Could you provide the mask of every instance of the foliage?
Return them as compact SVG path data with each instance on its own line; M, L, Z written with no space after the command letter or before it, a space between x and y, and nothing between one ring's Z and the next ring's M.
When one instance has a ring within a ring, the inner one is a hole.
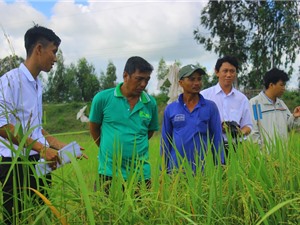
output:
M46 101L53 102L63 102L66 98L67 95L68 97L69 87L68 80L65 79L66 75L64 61L63 52L59 49L57 56L56 69L49 72L48 79L48 84L44 94L44 98Z
M299 90L294 90L292 91L285 91L282 97L281 97L282 99L288 107L289 108L292 113L293 111L294 110L296 106L300 106L300 99Z
M240 82L243 86L251 89L260 88L263 74L270 68L274 66L279 67L283 66L291 75L293 71L293 65L300 50L300 34L299 15L299 5L298 1L260 1L209 1L206 7L202 10L200 24L210 31L209 37L199 29L194 30L194 37L198 43L203 44L208 51L214 50L219 56L226 55L235 55L239 60L241 65Z
M157 72L157 78L159 82L159 84L161 83L160 88L159 86L160 92L159 94L155 96L157 100L159 105L164 102L164 104L169 100L168 95L172 84L171 83L167 77L170 70L170 65L167 64L163 58L159 61L159 64ZM208 75L202 77L202 89L203 89L207 88L217 83L218 79L214 76L211 80ZM198 62L194 64L206 71L206 67L201 66L199 62ZM179 68L182 64L178 61L175 61L174 64L176 64Z
M169 89L171 85L170 81L167 79L166 78L169 72L169 66L168 66L163 58L161 58L159 62L158 68L157 71L157 76L156 76L158 81L163 81L163 83L159 88L161 93L167 96Z
M203 75L202 78L202 88L201 88L202 90L212 86L213 85L217 83L216 81L215 83L215 80L218 81L216 76L213 76L212 80L209 79L211 78L207 75L209 74L205 75ZM201 64L197 62L196 65L197 66L201 68L207 73L206 68L200 65Z
M72 63L70 66L65 66L64 61L62 50L58 50L57 56L56 69L49 72L47 85L46 85L44 93L44 102L54 102L58 103L75 101L86 102L91 101L94 95L98 92L100 88L100 84L96 74L95 73L95 69L93 65L88 63L86 59L84 58L79 59L76 65Z
M29 224L33 225L44 224L58 225L63 218L70 224L217 224L284 224L297 224L300 219L300 175L299 171L300 161L300 139L298 134L292 132L287 144L278 139L277 146L270 154L260 150L258 146L249 141L239 144L235 153L231 147L226 166L214 165L211 153L207 154L206 159L205 170L199 169L194 175L187 163L172 174L166 174L163 162L159 152L160 136L158 131L150 140L149 160L152 170L152 186L150 190L146 189L142 181L139 185L136 177L138 170L134 170L128 182L116 177L112 181L113 185L110 194L106 195L99 186L97 172L97 160L98 148L87 131L87 124L80 125L75 119L76 113L83 105L82 103L70 103L72 104L45 105L44 125L52 134L66 143L76 140L84 149L89 158L77 161L73 158L71 164L66 165L52 173L52 187L48 189L50 205L34 205L32 198L37 196L26 196L28 202L21 213L21 220L19 224ZM50 210L54 206L61 216L57 218ZM60 125L61 129L57 132L68 132L66 133L53 134L54 129ZM0 213L3 210L0 197ZM29 161L25 166L34 166ZM51 123L54 127L46 127ZM298 94L293 92L292 97ZM55 118L61 115L60 120Z
M100 84L96 74L95 73L95 69L93 65L88 63L86 59L82 58L78 60L78 61L75 72L75 78L79 89L81 94L82 101L85 102L91 101L95 94L99 91L100 87Z
M0 76L1 76L7 72L15 68L19 67L20 63L24 62L24 59L22 57L15 55L11 55L1 59L0 60Z
M116 78L117 80L116 72L116 68L112 61L109 61L106 72L106 74L105 75L102 71L101 73L100 80L100 90L103 90L117 86L116 85Z
M72 102L74 103L62 104L43 104L43 126L48 132L52 134L61 133L71 132L88 131L88 123L83 123L79 120L76 119L77 112L87 103ZM88 117L89 113L90 103L86 104L88 105L87 109L85 113Z
M150 141L150 162L152 170L152 186L150 190L146 190L144 182L138 184L138 180L133 176L137 173L137 169L127 183L120 178L115 177L112 182L112 187L108 196L98 184L97 173L97 159L98 149L90 137L84 134L74 134L70 133L59 137L65 142L76 140L85 149L85 153L89 156L88 160L75 161L53 172L52 188L48 189L51 206L55 207L68 224L216 224L234 224L238 225L249 224L297 224L300 219L300 180L299 167L300 163L299 156L299 137L292 133L286 149L286 144L278 140L278 148L270 154L260 151L258 147L250 142L245 142L238 147L236 152L230 152L226 166L214 165L211 153L206 156L205 170L198 170L194 175L187 163L172 174L166 174L159 152L159 135L155 135ZM29 197L25 210L21 212L21 219L20 224L29 224L33 225L42 224L60 224L60 218L56 218L50 211L47 205L42 205L38 207L31 203Z

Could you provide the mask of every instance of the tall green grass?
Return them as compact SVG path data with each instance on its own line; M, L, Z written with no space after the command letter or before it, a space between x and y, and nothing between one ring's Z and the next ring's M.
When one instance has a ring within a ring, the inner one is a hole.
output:
M60 213L70 225L77 224L224 224L298 224L300 220L300 194L299 189L300 173L300 141L299 134L291 133L289 143L283 143L279 139L275 150L268 154L260 151L258 146L247 141L239 144L236 153L231 151L226 161L228 165L222 166L216 166L208 159L204 170L199 170L195 175L185 163L176 173L169 175L163 170L162 162L159 152L159 132L150 141L150 160L152 171L152 186L149 191L142 184L137 197L136 192L138 174L133 174L126 184L120 177L113 179L109 196L100 190L95 191L94 186L97 176L97 158L98 150L88 133L70 133L57 136L61 140L68 142L75 140L84 148L89 159L78 160L73 159L71 164L65 166L52 173L53 179L52 186L49 190L49 199L51 203ZM29 204L23 214L25 214L19 224L60 224L61 220L53 215L46 204L38 207Z

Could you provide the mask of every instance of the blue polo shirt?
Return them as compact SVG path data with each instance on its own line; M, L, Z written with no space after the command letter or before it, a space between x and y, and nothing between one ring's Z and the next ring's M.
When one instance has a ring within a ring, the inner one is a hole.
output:
M197 166L196 163L204 159L204 155L207 151L208 141L214 146L211 150L215 156L218 155L218 152L221 148L221 162L224 162L224 156L222 140L222 131L220 117L218 109L215 103L209 100L203 98L203 96L199 94L199 102L191 113L183 101L183 94L181 94L178 99L167 106L164 113L162 131L161 150L161 154L164 154L168 171L173 170L171 169L180 165L180 157L185 158L186 158L195 172ZM177 158L177 153L181 156Z
M99 162L98 171L101 174L108 176L112 176L116 173L121 173L124 179L127 180L129 174L133 174L137 168L143 168L143 171L139 171L141 176L142 174L144 179L149 179L151 175L150 172L149 156L148 151L149 146L148 139L148 131L155 131L159 129L158 120L158 115L156 102L154 98L145 92L143 92L139 100L132 110L130 110L130 106L127 100L122 94L120 88L122 83L115 88L104 90L96 94L93 100L89 117L90 121L101 125L100 145L98 158Z

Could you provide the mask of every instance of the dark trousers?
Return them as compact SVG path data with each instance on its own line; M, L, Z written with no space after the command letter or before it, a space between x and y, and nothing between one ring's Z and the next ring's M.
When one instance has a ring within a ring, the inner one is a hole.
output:
M3 206L4 210L3 215L4 224L13 224L13 222L19 218L16 214L18 212L20 213L22 210L22 200L24 197L24 193L27 193L29 195L34 196L34 192L28 190L28 187L38 190L43 194L47 196L46 190L41 187L49 187L51 183L51 174L47 175L46 179L36 178L33 173L34 165L31 166L22 164L27 161L31 162L38 161L40 157L39 155L34 155L29 157L26 161L19 158L8 175L12 162L12 158L8 157L2 157L2 161L0 164L0 182L2 183L3 201ZM17 198L17 205L14 203ZM41 199L38 203L42 203Z

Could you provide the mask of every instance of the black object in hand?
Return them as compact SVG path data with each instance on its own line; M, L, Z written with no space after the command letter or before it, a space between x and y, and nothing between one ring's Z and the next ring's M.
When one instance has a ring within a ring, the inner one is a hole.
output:
M240 131L240 126L237 122L233 121L225 121L221 123L223 124L222 125L223 133L227 133L225 132L227 131L231 134L232 138L236 138L239 135Z

